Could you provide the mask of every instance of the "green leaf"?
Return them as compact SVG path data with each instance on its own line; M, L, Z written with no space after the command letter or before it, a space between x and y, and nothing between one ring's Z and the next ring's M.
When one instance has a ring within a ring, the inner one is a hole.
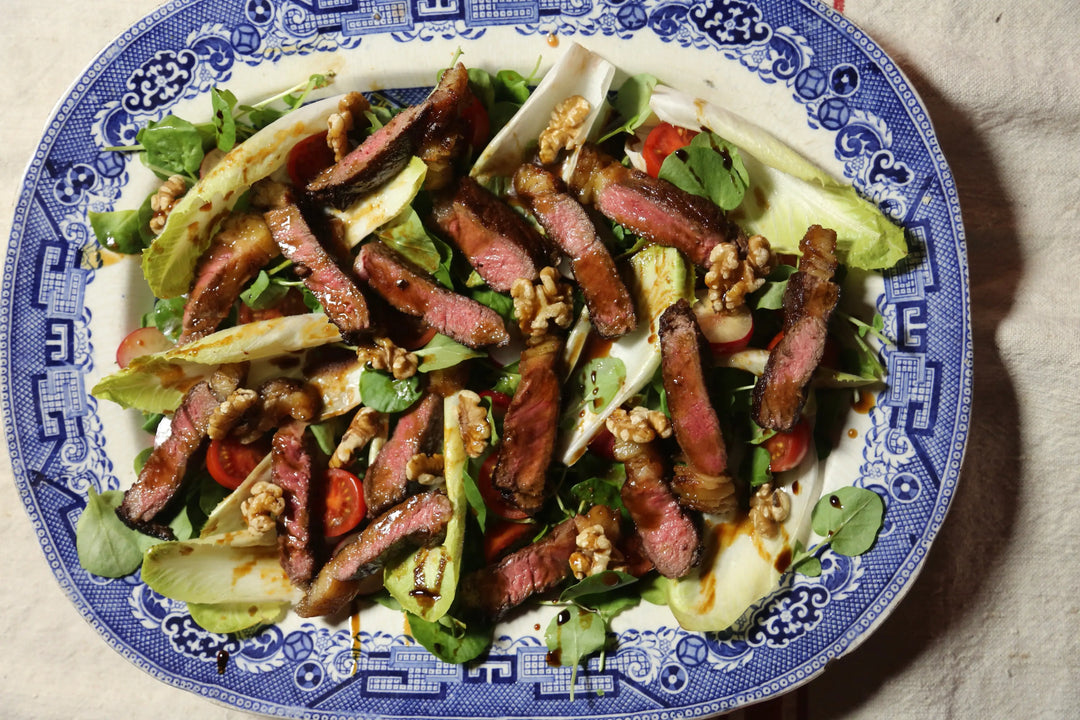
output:
M750 484L752 488L758 487L772 480L772 474L769 468L771 458L768 450L760 445L753 445L750 455L750 460L749 464L750 472Z
M307 426L321 451L328 455L332 455L336 449L338 440L342 433L343 418L333 418L322 423L317 423Z
M495 101L494 77L484 69L472 67L467 70L469 81L469 88L486 110L490 111Z
M165 177L175 174L179 174L195 180L198 176L198 172L204 156L203 143L203 136L195 125L173 115L168 115L160 121L150 123L137 134L137 142L143 146L145 153L143 157L144 163L158 174Z
M607 626L600 614L583 608L577 605L572 605L561 610L551 621L546 629L545 640L552 660L556 659L561 666L577 666L586 656L603 649L606 643Z
M626 367L622 359L615 357L602 357L592 359L585 364L581 372L583 392L582 396L584 401L594 413L600 413L609 405L616 395L623 387L626 381Z
M123 210L102 213L94 212L88 212L88 219L99 244L112 251L124 254L134 254L139 253L143 250L144 246L140 230L139 210Z
M182 297L160 299L155 302L153 313L154 326L158 328L169 340L176 342L182 331L183 312L186 300Z
M487 508L474 475L474 463L470 462L467 466L463 477L464 483L465 496L469 505L473 510L478 524L482 533L486 530Z
M209 632L221 634L236 633L259 625L276 623L284 618L290 607L290 603L229 603L209 604L187 603L188 611L195 623Z
M393 219L376 230L376 235L385 243L421 269L429 273L434 273L439 266L441 258L438 250L423 224L418 214L410 207L408 207Z
M274 281L265 270L260 270L258 274L248 287L240 295L241 300L252 310L263 310L276 306L288 292L288 287Z
M669 579L664 576L654 573L646 579L641 581L639 587L639 595L645 601L655 605L667 605Z
M612 570L608 570L597 574L588 576L563 591L558 599L560 603L577 600L586 605L590 605L589 596L605 593L609 593L637 582L637 578L624 572Z
M754 309L765 310L777 310L782 308L783 298L786 291L788 278L797 271L794 266L786 265L780 265L770 274L765 284L748 299L750 306Z
M87 572L104 577L122 577L130 574L138 568L142 560L143 545L139 538L142 534L125 526L115 512L122 502L124 493L117 490L109 491L99 494L90 486L87 504L76 525L76 548L80 564Z
M732 210L742 202L749 182L747 171L736 147L722 138L710 132L701 132L685 147L667 157L660 169L659 177L668 181L687 192L709 199L725 210Z
M791 571L799 573L809 577L819 577L822 572L822 566L820 561L813 552L809 552L803 548L802 543L797 540L793 550L793 556L790 564L787 569ZM816 552L816 546L813 551Z
M653 89L658 82L657 78L649 74L638 74L627 79L619 89L612 104L614 109L623 123L604 135L599 142L606 140L611 137L620 133L632 133L646 121L652 113L649 104Z
M229 152L237 142L237 127L233 113L233 109L237 102L235 95L230 91L212 87L211 92L211 99L213 114L213 124L216 135L216 148L222 152Z
M513 300L511 296L500 293L485 286L480 288L474 289L469 291L469 297L478 302L494 310L502 317L505 322L512 324L516 322L513 311Z
M421 397L422 392L419 386L419 376L415 375L409 378L398 380L385 373L365 368L360 377L360 391L364 404L380 412L392 413L406 410Z
M479 622L473 622L468 625L447 615L435 622L428 622L410 612L407 617L412 636L424 647L441 660L455 664L465 663L478 657L490 647L493 637L493 627Z
M884 504L879 494L867 489L856 487L844 487L825 495L817 502L812 513L812 528L818 534L827 537L831 548L842 555L855 556L863 554L872 547L883 524Z
M427 372L452 367L468 359L485 356L484 354L459 343L444 335L437 333L426 345L415 352L419 360L418 372Z

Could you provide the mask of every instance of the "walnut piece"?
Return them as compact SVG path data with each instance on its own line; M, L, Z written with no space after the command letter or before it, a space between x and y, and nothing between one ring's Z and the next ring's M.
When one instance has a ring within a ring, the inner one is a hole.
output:
M398 347L388 338L375 338L375 346L362 347L357 350L358 357L363 361L371 365L373 369L391 373L396 380L405 379L413 376L417 371L419 361L415 354Z
M649 409L643 406L638 406L628 411L622 408L616 408L606 420L606 427L615 437L617 441L644 444L650 442L658 437L665 438L671 437L672 431L670 420L661 412Z
M330 468L341 468L350 464L356 452L378 436L386 434L388 421L385 415L369 407L362 407L354 416L328 463Z
M492 429L489 422L487 409L481 404L481 400L478 394L472 391L465 390L460 392L459 396L458 417L460 430L463 440L466 453L469 457L476 458L481 456L487 448Z
M732 243L721 243L714 247L709 256L709 268L705 276L705 283L708 288L708 299L715 312L732 311L739 309L744 305L746 295L759 289L774 266L775 260L768 240L759 234L748 238L746 256L741 259L738 247Z
M182 175L176 174L166 179L151 198L150 203L153 214L149 222L149 228L154 235L159 235L164 229L168 216L177 203L187 193L187 184L185 179Z
M780 524L789 517L791 506L791 499L783 489L778 488L774 489L771 483L765 483L750 497L750 517L753 527L755 536L772 538L777 535Z
M444 464L444 458L442 454L436 453L430 455L418 453L412 456L406 465L406 475L407 479L425 486L431 486L443 482Z
M224 439L239 422L243 415L258 402L259 396L255 391L247 388L238 388L231 393L214 411L208 422L207 433L210 438L216 440Z
M553 110L547 126L540 134L538 154L541 163L546 164L554 163L562 149L572 150L576 147L575 138L591 110L591 104L581 95L573 95L561 101Z
M250 531L256 534L262 534L268 532L275 527L277 518L285 511L285 503L282 488L274 483L261 481L253 484L251 488L251 496L241 503L241 514Z
M571 324L573 304L570 286L562 280L555 268L550 266L542 269L539 274L541 279L535 284L524 278L519 278L511 285L511 293L514 303L514 312L522 332L526 337L528 346L534 346L540 343L548 336L550 323L560 328L567 328Z
M350 150L348 132L354 128L355 118L370 109L370 105L365 97L361 93L353 91L347 94L339 102L337 112L330 115L328 123L327 145L334 152L335 162L339 162Z
M580 579L603 572L609 569L616 570L624 570L623 557L614 546L613 541L608 535L603 524L598 523L588 526L580 531L576 537L576 543L578 550L570 555L569 564L576 578Z

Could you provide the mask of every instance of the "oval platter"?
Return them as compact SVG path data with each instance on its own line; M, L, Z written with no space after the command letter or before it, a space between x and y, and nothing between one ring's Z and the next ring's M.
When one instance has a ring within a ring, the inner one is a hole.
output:
M156 678L245 711L286 717L488 718L661 718L706 716L778 695L809 680L871 633L911 586L944 519L958 479L969 423L972 361L966 251L955 186L922 103L893 61L860 30L817 0L185 0L168 3L129 29L99 55L57 106L21 185L3 277L0 334L3 414L16 483L48 564L72 602L108 645ZM75 526L91 486L99 491L128 487L132 456L148 442L134 418L88 395L88 388L114 368L112 352L150 300L135 262L106 263L95 250L87 212L137 206L152 182L137 162L103 148L132 143L138 126L171 112L190 118L208 117L210 87L226 86L245 102L267 96L316 72L336 71L335 89L378 90L398 102L417 102L459 48L465 64L528 73L538 61L547 68L573 40L607 57L626 73L650 72L676 87L725 105L762 124L871 198L906 228L911 255L870 287L866 302L882 315L896 346L883 350L890 381L861 412L851 411L848 434L826 464L826 489L852 483L876 491L887 502L885 525L872 551L855 559L824 552L821 577L785 576L780 588L721 634L682 631L663 607L641 606L614 624L614 649L579 672L549 666L541 630L551 612L533 611L503 627L488 658L478 665L456 666L440 662L411 640L398 613L371 606L337 626L291 618L247 638L207 633L193 623L183 604L162 598L133 577L109 580L88 575L76 561Z

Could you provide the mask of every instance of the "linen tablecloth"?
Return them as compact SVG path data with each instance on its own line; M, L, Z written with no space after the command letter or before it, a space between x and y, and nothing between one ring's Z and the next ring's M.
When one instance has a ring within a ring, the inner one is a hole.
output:
M1071 389L1080 374L1080 283L1072 266L1080 252L1080 6L1072 0L832 0L832 5L869 33L899 64L927 106L958 186L968 238L975 348L975 402L966 462L950 514L922 572L906 598L879 630L813 682L763 711L769 718L1080 718L1080 432L1080 405ZM0 716L14 720L249 717L154 680L111 650L77 614L53 579L14 489L5 442L0 454ZM125 28L158 5L157 0L5 0L0 36L5 141L0 147L0 227L6 244L19 181L55 102L96 53Z

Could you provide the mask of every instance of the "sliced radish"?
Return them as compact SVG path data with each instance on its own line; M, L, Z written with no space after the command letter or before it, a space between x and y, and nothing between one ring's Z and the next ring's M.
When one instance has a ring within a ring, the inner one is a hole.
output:
M135 358L168 350L174 347L174 343L167 338L158 328L150 326L137 329L126 336L121 342L116 351L116 362L122 368L126 368Z
M699 324L714 354L721 355L730 354L743 349L749 344L754 328L753 316L748 308L744 307L732 312L715 312L707 301L698 301L693 307Z

